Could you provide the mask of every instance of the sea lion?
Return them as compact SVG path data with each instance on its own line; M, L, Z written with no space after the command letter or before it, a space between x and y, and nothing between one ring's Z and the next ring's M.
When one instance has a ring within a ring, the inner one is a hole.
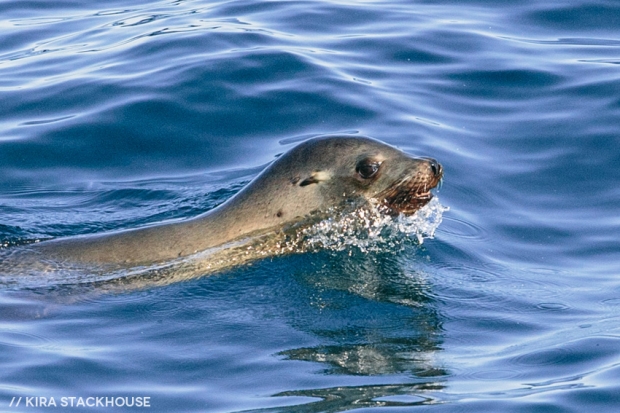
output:
M295 234L299 229L316 222L338 209L354 209L372 203L379 205L388 214L412 214L432 199L430 190L438 184L444 174L441 165L434 159L413 157L389 145L367 137L332 136L310 139L300 144L278 158L243 189L219 207L188 220L117 232L57 239L23 246L5 254L0 265L0 274L9 274L74 270L83 272L88 269L100 274L106 272L139 268L169 268L171 262L183 262L183 267L192 267L175 275L165 272L168 278L183 279L242 262L295 249Z

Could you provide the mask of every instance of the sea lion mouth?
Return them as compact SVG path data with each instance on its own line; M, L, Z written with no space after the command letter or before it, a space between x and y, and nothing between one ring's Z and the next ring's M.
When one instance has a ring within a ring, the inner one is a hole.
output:
M400 187L396 187L384 191L378 198L382 206L386 208L388 214L393 215L397 215L402 214L407 215L411 215L427 204L433 197L433 194L428 190L420 193L417 189L411 190L404 190Z
M435 162L431 173L417 173L403 177L377 195L376 198L383 207L386 208L388 214L393 215L397 215L402 214L407 215L411 215L427 204L433 197L431 190L436 187L440 183L443 176L442 166Z

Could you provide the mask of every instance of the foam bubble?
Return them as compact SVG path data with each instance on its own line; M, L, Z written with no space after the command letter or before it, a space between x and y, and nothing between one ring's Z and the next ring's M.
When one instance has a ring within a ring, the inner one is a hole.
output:
M396 249L407 241L413 239L421 245L426 238L433 238L436 230L442 221L443 212L450 209L442 205L436 196L431 201L411 216L400 215L395 218L386 213L380 205L356 209L354 212L340 213L303 230L304 243L308 249L325 249L340 251L352 246L358 248L364 252L376 252Z

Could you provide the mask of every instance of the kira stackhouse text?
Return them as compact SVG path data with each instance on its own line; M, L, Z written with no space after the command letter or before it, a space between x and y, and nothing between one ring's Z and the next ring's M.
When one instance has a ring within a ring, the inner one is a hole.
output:
M71 396L55 397L33 396L31 397L13 397L9 405L11 408L22 407L44 408L47 407L62 407L66 408L77 407L95 407L99 408L104 407L151 407L151 396L121 396L117 397L109 396L95 396L83 397Z

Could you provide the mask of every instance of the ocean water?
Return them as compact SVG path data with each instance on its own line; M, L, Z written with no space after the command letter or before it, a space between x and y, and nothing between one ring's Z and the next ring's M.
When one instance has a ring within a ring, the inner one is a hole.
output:
M413 154L438 158L446 173L437 199L448 208L434 236L419 243L415 237L396 248L363 249L358 246L282 256L181 283L113 294L85 294L54 282L35 288L3 287L0 291L0 411L319 412L615 412L620 408L620 4L615 0L472 1L166 1L0 0L0 244L5 248L37 240L124 229L199 215L231 197L277 156L310 136L340 133L372 136Z

